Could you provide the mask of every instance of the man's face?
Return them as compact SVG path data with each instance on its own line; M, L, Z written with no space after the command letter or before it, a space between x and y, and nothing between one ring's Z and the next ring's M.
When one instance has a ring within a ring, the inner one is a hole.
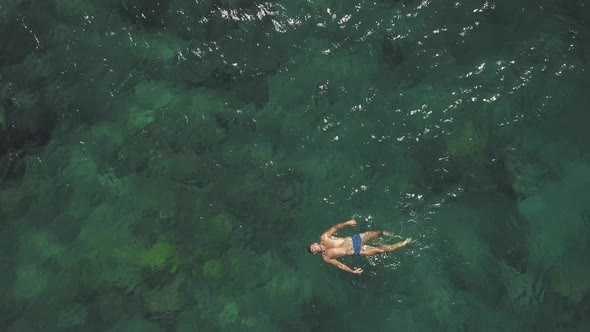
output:
M310 247L312 253L315 254L316 254L322 251L321 246L317 243L313 243Z

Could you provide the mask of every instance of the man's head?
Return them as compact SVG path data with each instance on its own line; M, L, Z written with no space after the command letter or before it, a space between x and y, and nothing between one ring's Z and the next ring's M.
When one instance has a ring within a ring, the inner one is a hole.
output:
M315 254L319 253L323 251L321 245L317 243L313 243L308 246L308 252L314 254Z

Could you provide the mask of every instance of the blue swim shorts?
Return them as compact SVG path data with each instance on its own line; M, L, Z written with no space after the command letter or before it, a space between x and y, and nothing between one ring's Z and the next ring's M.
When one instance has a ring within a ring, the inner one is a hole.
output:
M359 234L356 234L352 236L351 237L353 245L354 255L359 255L361 251L361 239Z

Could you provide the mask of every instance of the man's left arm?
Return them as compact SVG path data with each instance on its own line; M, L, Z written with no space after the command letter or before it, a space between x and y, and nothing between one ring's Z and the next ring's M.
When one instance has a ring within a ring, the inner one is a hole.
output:
M337 231L342 228L346 226L356 226L357 224L355 219L352 219L347 221L333 226L325 232L322 234L321 238L327 238L331 236Z
M324 256L324 260L325 262L335 266L344 271L349 272L355 274L360 274L364 271L360 268L351 269L351 268L335 259L332 259L325 257Z

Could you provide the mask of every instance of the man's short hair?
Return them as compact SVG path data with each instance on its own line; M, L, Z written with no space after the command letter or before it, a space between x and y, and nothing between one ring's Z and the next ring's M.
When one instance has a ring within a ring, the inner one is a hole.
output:
M310 244L307 249L309 253L313 254L313 253L311 248L313 244Z

